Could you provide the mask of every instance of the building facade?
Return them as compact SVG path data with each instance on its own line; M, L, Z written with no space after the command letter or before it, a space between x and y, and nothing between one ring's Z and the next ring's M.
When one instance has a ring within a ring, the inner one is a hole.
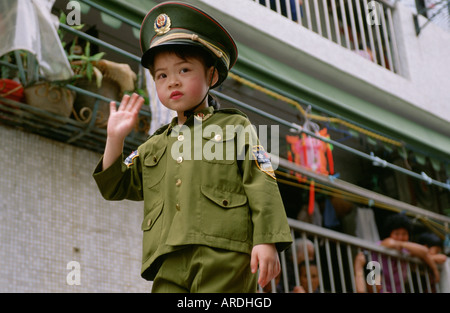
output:
M236 40L239 51L238 62L223 85L213 93L224 107L234 107L242 110L259 130L268 129L268 149L277 165L276 175L295 239L310 240L320 265L321 292L354 292L353 257L361 250L373 251L409 264L410 272L403 285L405 292L447 291L449 275L443 268L444 284L438 285L427 279L427 267L419 261L401 256L375 245L383 235L383 221L390 214L402 211L414 222L414 236L429 230L448 242L450 215L450 96L448 92L450 65L450 31L411 10L411 3L396 1L226 0L193 0L188 2L202 8L222 22ZM120 93L107 94L72 82L67 88L81 100L83 95L96 99L90 107L90 117L84 121L83 111L75 106L66 116L29 105L25 98L10 100L3 91L0 101L0 154L5 162L1 164L0 221L0 292L148 292L152 284L140 278L142 203L105 201L98 192L92 177L92 172L102 153L106 137L102 109L109 99L120 100ZM132 83L148 94L149 104L141 113L140 124L126 142L126 153L132 152L156 127L170 120L173 115L160 106L149 76L139 65L139 25L146 13L160 1L134 0L92 1L86 0L74 1L48 1L54 16L67 15L58 25L65 50L74 44L85 48L90 41L90 57L103 52L105 59L127 65L136 76ZM329 148L320 169L305 166L300 157L299 143L307 144L312 138ZM22 58L15 54L2 58L2 78L6 78L6 62L13 66L7 74L15 73L26 89L36 84L36 73L17 61ZM290 292L296 279L288 275L299 275L291 264L297 257L294 248L281 256L283 272L278 290L273 282L272 291Z

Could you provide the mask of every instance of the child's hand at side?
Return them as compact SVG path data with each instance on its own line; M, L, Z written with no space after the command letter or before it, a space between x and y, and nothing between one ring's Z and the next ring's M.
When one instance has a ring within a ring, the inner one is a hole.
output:
M251 260L250 264L252 273L256 273L258 269L258 263L260 272L259 273L258 284L262 287L266 286L268 283L280 273L280 264L279 259L276 248L274 244L261 244L253 247L251 255Z

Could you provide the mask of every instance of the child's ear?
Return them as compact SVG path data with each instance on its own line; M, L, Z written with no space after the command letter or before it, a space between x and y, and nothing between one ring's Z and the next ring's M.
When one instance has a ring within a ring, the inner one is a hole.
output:
M214 86L217 82L219 78L219 74L218 70L214 67L212 65L209 70L209 74L208 81L211 81L210 87ZM210 74L213 74L212 80L211 78Z

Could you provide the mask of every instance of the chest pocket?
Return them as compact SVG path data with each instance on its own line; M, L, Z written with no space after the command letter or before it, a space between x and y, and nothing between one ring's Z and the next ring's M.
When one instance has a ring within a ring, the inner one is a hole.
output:
M208 134L203 135L203 160L207 162L213 163L226 164L234 164L236 157L236 148L235 141L236 133L234 132L225 133L223 132L219 132Z
M144 185L150 188L154 186L160 182L164 175L166 170L166 158L165 156L166 146L158 148L153 148L145 157L143 162L144 166L143 171Z

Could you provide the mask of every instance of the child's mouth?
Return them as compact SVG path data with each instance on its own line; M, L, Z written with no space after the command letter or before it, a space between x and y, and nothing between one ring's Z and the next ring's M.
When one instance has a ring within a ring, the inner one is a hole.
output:
M171 93L170 98L170 99L175 100L176 100L182 97L183 95L182 93L178 91L175 91Z

